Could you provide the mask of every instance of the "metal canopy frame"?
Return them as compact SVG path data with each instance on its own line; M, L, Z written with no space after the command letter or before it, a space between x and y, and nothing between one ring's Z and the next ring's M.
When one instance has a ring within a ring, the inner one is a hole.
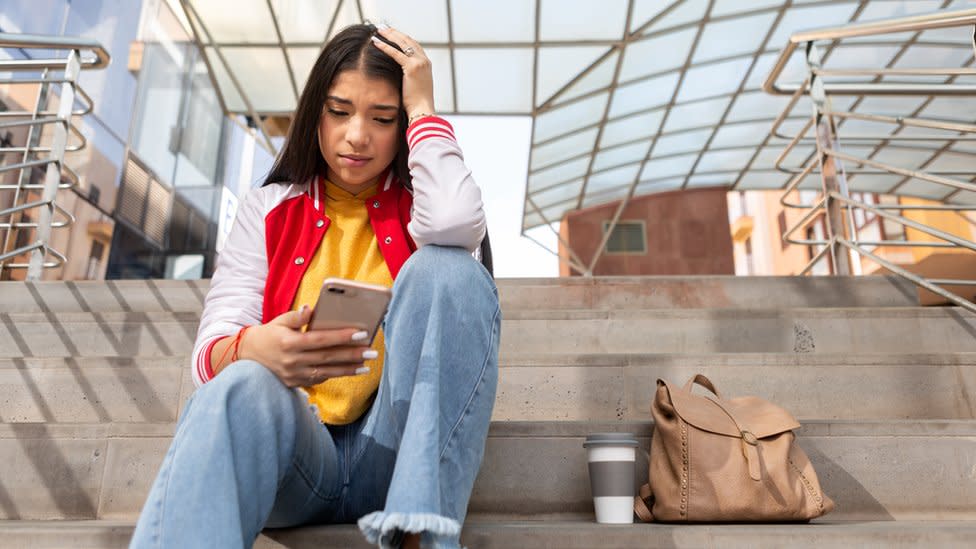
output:
M781 109L776 97L764 94L760 78L775 63L778 71L797 63L803 75L776 85L775 93L790 93L802 87L806 74L803 54L790 49L806 36L796 25L863 29L880 24L865 21L902 12L906 33L919 23L945 14L912 13L920 8L905 0L783 0L760 7L717 0L675 0L656 3L617 0L591 13L593 26L616 25L620 32L597 39L551 39L552 17L556 10L591 9L591 4L558 0L535 0L531 38L498 42L466 37L455 21L469 6L459 0L429 0L422 3L425 10L442 10L431 20L446 20L446 32L438 32L440 39L422 41L426 49L439 51L448 64L450 77L435 82L446 105L437 105L442 114L532 116L533 126L521 231L558 222L567 212L618 201L617 219L632 196L706 186L723 186L731 190L784 189L790 177L776 169L772 161L784 140L755 129L772 125ZM971 96L976 90L970 44L939 34L918 31L907 38L889 35L860 36L855 44L835 38L822 40L823 61L832 95L848 87L855 112L864 100L860 84L866 77L873 89L925 95L927 80L905 69L921 68L901 63L926 48L946 57L969 52L956 73L939 82L943 92ZM290 117L290 109L267 109L254 103L224 54L234 49L263 48L280 52L288 67L290 94L298 99L300 77L289 53L290 48L319 48L322 42L291 40L273 0L246 0L270 14L269 31L260 41L217 41L195 8L202 0L181 0L226 114L251 118L262 133L261 144L274 153L266 116ZM458 59L470 50L494 50L500 53L531 50L531 75L526 74L524 109L496 108L463 98L464 75L458 73ZM351 18L382 17L369 11L378 5L364 0L333 0L328 3L327 39ZM553 58L545 56L556 48L580 48L580 62L556 81L540 82ZM864 77L850 63L852 47L890 57L881 61L889 74ZM661 89L663 100L650 99L622 111L616 106L642 86L654 88L661 81L674 88ZM740 80L715 82L715 93L702 92L702 74L741 66ZM656 40L677 40L682 46L641 60L641 49ZM959 9L960 19L976 14L976 0L943 0L940 9ZM958 149L950 135L943 142L932 141L930 164ZM808 119L809 106L804 100L781 121L788 125L802 124ZM598 258L575 258L573 269L591 272ZM647 126L619 139L621 126L647 120ZM872 156L903 144L898 137L878 144ZM223 91L213 68L219 65L233 89ZM242 97L245 108L230 107L225 99L230 91ZM931 96L918 107L916 116L938 107ZM800 146L809 159L816 151L813 141L803 141ZM740 48L725 26L748 36ZM729 137L734 132L755 135L744 144ZM733 50L716 52L714 44L728 42ZM566 115L588 107L591 112L582 118ZM551 122L562 115L567 121L553 131ZM710 47L704 59L696 55L702 43ZM797 37L781 52L780 38ZM663 56L675 59L673 63L653 64ZM912 194L899 184L889 192ZM955 122L974 123L961 112ZM851 177L852 190L859 190L857 177ZM846 62L833 68L834 57ZM540 97L539 89L553 89Z

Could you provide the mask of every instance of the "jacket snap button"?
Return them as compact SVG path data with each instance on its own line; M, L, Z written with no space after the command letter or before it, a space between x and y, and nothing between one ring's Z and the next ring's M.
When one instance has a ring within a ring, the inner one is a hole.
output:
M297 265L302 265L304 262L304 258L302 257L297 257L294 262Z
M392 238L388 236L388 237L385 238L384 241L386 244L390 244L392 242Z
M380 206L380 201L374 201L373 203L373 207L375 208L379 208Z
M322 228L324 225L324 220L321 220L321 219L316 222L316 227L318 228Z

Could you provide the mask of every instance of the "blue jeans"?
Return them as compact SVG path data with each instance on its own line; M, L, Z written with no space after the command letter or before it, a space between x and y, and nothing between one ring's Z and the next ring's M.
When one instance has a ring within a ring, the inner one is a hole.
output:
M385 325L386 359L377 395L367 414L345 427L323 425L302 392L286 388L273 373L254 361L236 361L192 395L178 423L176 433L139 518L130 547L205 548L250 547L263 527L356 522L371 543L394 548L403 532L421 533L422 547L459 547L459 538L473 484L481 463L496 389L500 318L497 290L486 270L463 249L425 246L412 255L398 275Z

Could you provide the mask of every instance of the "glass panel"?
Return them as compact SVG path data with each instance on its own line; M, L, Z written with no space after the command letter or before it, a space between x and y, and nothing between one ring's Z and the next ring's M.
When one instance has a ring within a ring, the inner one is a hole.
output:
M690 170L699 154L695 153L660 159L653 159L647 162L640 176L641 180L655 179L679 175L685 176Z
M530 175L528 188L530 192L538 189L542 189L558 183L563 183L583 175L586 171L589 161L588 156L580 159L568 162Z
M899 167L911 169L916 169L929 160L936 151L929 151L888 146L873 155L873 160ZM845 150L845 147L840 150Z
M655 0L634 0L629 32L633 33L650 22L653 18L657 16L671 5L675 3L673 0L669 1Z
M850 2L831 2L825 5L793 7L787 10L780 22L769 43L773 47L784 47L791 36L796 31L848 23L858 7L858 3Z
M606 171L592 174L587 185L587 192L592 193L606 189L630 185L637 175L640 168L640 164L636 163L631 165L613 169Z
M532 74L533 60L533 52L529 48L495 49L480 48L476 49L461 48L455 50L457 77L459 111L486 112L528 113L531 109L531 80L525 76Z
M360 16L355 2L351 0L340 0L342 3L339 8L335 18L329 38L330 39L343 29L350 25L360 23ZM387 22L386 19L379 19L374 22Z
M680 68L684 64L697 30L693 28L644 39L631 43L626 47L618 82L627 82L651 74L663 72L667 70Z
M320 51L319 48L287 48L288 55L298 88L299 96L305 86L308 77L318 57Z
M894 46L856 46L846 45L842 43L825 58L823 65L828 69L853 69L857 68L864 69L879 68L887 66L895 55L901 48ZM874 77L827 77L828 81L860 81L866 78L870 81Z
M778 51L777 53L768 53L758 56L756 64L746 82L745 90L755 90L760 89L765 80L770 73L779 55ZM797 80L796 76L788 74L785 71L780 77L779 82L783 83ZM804 78L801 75L800 79Z
M688 188L697 187L704 187L727 186L732 184L738 178L738 173L722 174L693 175L689 179L687 185Z
M131 147L152 171L168 183L172 183L176 159L175 150L183 93L183 69L185 56L191 46L184 43L181 47L169 48L157 43L146 43L143 53L143 60L136 100L131 142ZM173 53L180 50L180 59L174 59Z
M943 0L901 0L899 1L887 1L881 2L875 1L867 3L857 20L860 21L871 21L904 16L913 14L924 13L939 10L942 6Z
M770 119L769 129L772 127L772 120L784 110L790 101L790 97L784 96L774 96L761 91L740 93L725 120L732 122L737 121L764 119ZM802 105L798 104L794 109L794 113L799 112Z
M864 113L881 114L892 116L906 116L916 111L926 101L927 97L913 96L865 96L856 109L856 112Z
M449 48L431 47L425 49L432 66L434 82L434 93L435 109L440 112L452 112L456 109L453 100L453 92L452 88L453 84L450 52Z
M261 112L291 112L295 107L295 102L290 85L286 85L288 78L287 70L281 50L277 48L248 47L250 48L221 48L222 52L227 61L229 68L237 78L255 110ZM279 85L267 85L270 81Z
M711 16L716 17L749 11L752 11L764 8L777 8L783 4L783 0L751 0L747 3L740 0L716 0L714 4ZM761 31L764 32L768 25Z
M319 43L324 42L329 22L333 17L339 0L272 0L272 8L277 18L284 42L314 42Z
M715 99L675 106L671 109L670 114L665 124L665 131L672 131L710 124L716 124L732 98L723 97Z
M941 200L955 190L945 186L927 182L922 180L913 179L901 186L897 191L897 195L904 195Z
M247 43L277 43L277 38L272 24L267 2L263 0L210 1L188 0L189 4L193 7L213 40L218 43L232 42ZM201 39L205 42L206 34Z
M620 87L614 91L609 116L613 118L658 106L665 105L670 102L678 79L678 73L672 73Z
M663 117L663 111L656 111L639 115L625 117L606 123L601 138L600 147L606 148L633 140L651 136L657 132Z
M946 67L962 67L973 58L973 47L969 44L962 43L960 47L931 46L922 44L916 44L908 49L902 57L895 63L894 68L906 68L929 67L933 68ZM911 82L944 82L947 77L939 76L930 77L912 77ZM906 77L892 76L887 76L882 79L887 82L892 81L905 81Z
M491 2L478 2L451 0L451 17L453 25L453 38L456 43L473 42L530 42L534 40L535 2L527 2L523 0L498 0Z
M548 206L564 203L569 200L577 198L582 184L582 178L572 182L535 194L530 195L533 201L539 208L544 209ZM531 211L531 205L527 205L526 208Z
M433 42L446 43L448 39L448 22L446 4L445 0L412 0L408 2L397 0L359 0L365 20L386 23L409 35L422 44L426 42Z
M949 175L948 177L959 180L970 181L976 174L976 159L973 155L948 152L943 152L925 168L925 171L930 173L944 170L949 171L969 170L971 173L967 175Z
M812 144L795 147L787 156L782 164L782 168L802 168L803 164L816 152L815 146ZM758 169L773 170L776 158L785 150L785 144L780 145L775 145L766 147L760 151L753 163L753 168Z
M976 101L971 100L961 101L957 98L945 97L940 97L932 100L922 112L921 117L938 119L964 121L971 124L976 118ZM928 130L928 133L940 133L939 130Z
M581 154L590 152L594 147L599 128L593 128L588 130L562 138L544 145L533 148L530 169L534 170Z
M611 84L620 52L614 51L603 61L595 68L574 84L559 97L560 101L572 99L597 90L606 88Z
M772 11L748 17L739 17L723 21L712 22L706 25L704 29L703 39L699 43L693 59L695 63L741 54L750 54L759 48L776 16L776 12ZM752 7L752 2L742 4ZM773 43L774 46L780 45Z
M567 46L563 47L540 47L538 57L537 76L536 105L540 105L565 86L574 78L594 63L607 52L607 48L603 46ZM602 85L609 86L612 78L612 72Z
M567 105L541 114L536 117L533 139L533 143L538 143L585 126L599 123L604 112L608 95L606 92L596 96Z
M690 152L697 152L701 151L712 132L712 128L706 129L667 135L659 137L654 147L653 152L654 157Z
M746 165L753 155L754 149L734 149L736 150L716 151L705 152L696 168L696 173L724 171L740 171L746 167Z
M736 189L742 190L753 189L780 189L786 186L789 176L779 172L764 170L750 170L742 179Z
M635 195L641 196L649 194L674 190L680 188L684 181L684 177L671 177L667 178L646 181L642 181L635 190Z
M678 102L685 102L721 94L732 94L737 90L750 66L751 58L742 58L724 62L692 67L687 70L678 97Z
M622 38L626 21L628 0L605 0L597 3L587 0L541 0L540 27L540 39L544 41L616 40Z
M838 134L842 142L846 136L851 135L890 135L893 131L897 129L897 125L888 123L871 121L850 118L845 120L837 119L838 127Z
M735 124L726 124L719 128L711 144L712 148L719 148L733 146L759 146L766 137L772 126L771 122L759 122L755 123Z
M584 199L583 204L583 208L611 203L622 199L625 197L627 189L619 189L615 190L597 192L593 194L588 194Z
M615 166L627 164L643 160L646 156L649 144L646 142L639 142L634 144L605 150L599 152L594 160L592 170L600 170Z
M849 186L851 191L856 192L874 192L883 194L886 193L903 179L902 176L886 174L858 174L849 178Z
M650 27L651 31L655 31L689 23L700 21L704 18L710 0L685 0L682 4L657 21Z
M972 33L968 27L955 27L953 28L935 29L923 31L919 38L919 42L935 42L965 44L972 38Z

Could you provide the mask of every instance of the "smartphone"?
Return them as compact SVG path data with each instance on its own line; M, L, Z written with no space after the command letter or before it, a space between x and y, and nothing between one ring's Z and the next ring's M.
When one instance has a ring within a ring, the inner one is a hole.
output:
M328 278L323 283L317 303L308 326L308 330L354 328L367 331L369 344L371 345L386 313L392 294L389 288L378 285L338 278Z

